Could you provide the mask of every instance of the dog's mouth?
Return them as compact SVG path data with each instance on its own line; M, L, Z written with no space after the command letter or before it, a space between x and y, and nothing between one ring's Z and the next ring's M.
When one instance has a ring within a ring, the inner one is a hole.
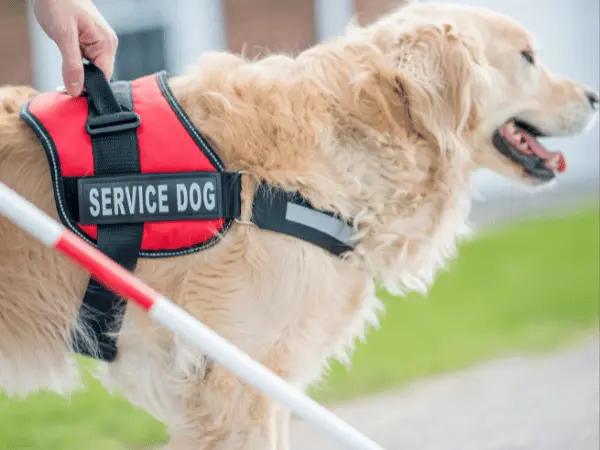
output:
M566 170L566 161L564 155L560 152L549 151L536 139L545 135L529 124L519 120L514 119L509 121L504 125L496 130L493 137L493 143L497 150L512 161L522 166L526 174L541 181L549 181L553 179L556 173L564 173Z

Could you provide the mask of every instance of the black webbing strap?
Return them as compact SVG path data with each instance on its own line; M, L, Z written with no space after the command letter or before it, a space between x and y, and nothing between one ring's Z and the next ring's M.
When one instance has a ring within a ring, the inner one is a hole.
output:
M86 127L91 137L94 160L95 175L119 175L140 173L139 149L136 130L139 125L139 116L133 112L133 102L130 82L114 82L111 87L101 71L97 67L90 64L85 66L85 85L88 101L88 119ZM73 337L73 348L75 352L109 362L114 361L117 353L116 334L119 331L126 307L126 302L100 284L91 277L79 313L78 321L86 338L76 333ZM98 225L97 248L126 269L134 271L141 246L143 223L136 224L120 224ZM87 340L91 338L95 340L91 345Z
M353 229L350 224L329 212L320 210L315 208L297 192L288 192L276 187L263 183L258 186L253 203L252 222L260 228L285 234L304 240L322 248L337 256L340 256L353 249L352 242Z

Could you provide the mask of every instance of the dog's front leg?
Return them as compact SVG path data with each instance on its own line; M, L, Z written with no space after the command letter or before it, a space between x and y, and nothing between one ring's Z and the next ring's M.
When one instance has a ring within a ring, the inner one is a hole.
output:
M202 381L190 386L185 402L184 422L171 428L172 441L166 450L277 450L276 416L277 410L276 405L262 393L244 383L225 369L216 366Z

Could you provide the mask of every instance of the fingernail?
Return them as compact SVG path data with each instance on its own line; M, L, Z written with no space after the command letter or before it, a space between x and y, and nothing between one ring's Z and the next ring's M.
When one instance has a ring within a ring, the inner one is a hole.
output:
M73 81L75 82L71 82L68 84L72 87L76 87L80 86L81 83L78 81Z

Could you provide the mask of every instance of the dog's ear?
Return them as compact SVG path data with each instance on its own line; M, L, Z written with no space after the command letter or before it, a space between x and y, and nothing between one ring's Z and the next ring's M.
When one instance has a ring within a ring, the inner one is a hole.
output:
M478 94L486 83L482 51L473 39L462 35L454 26L446 23L429 22L420 24L410 24L410 28L399 37L396 43L398 50L398 70L396 78L398 87L407 98L411 119L415 128L428 139L435 140L437 145L443 150L461 146L461 136L470 129L475 127L479 119Z

